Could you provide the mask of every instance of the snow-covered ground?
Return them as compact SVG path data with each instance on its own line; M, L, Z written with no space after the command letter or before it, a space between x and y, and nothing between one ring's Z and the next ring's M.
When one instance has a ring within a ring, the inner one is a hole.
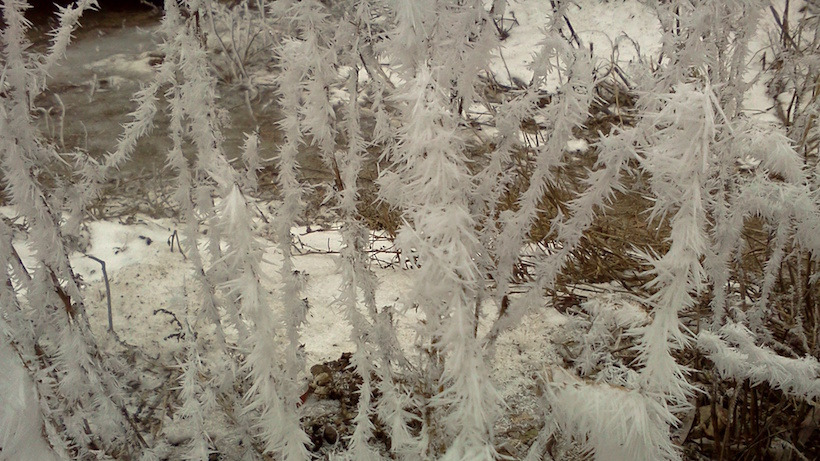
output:
M562 29L568 38L571 34L568 24L572 27L585 49L592 49L597 65L606 66L613 60L620 65L625 66L641 57L656 56L660 50L661 28L655 13L644 3L632 0L607 2L596 0L584 0L570 3ZM502 44L492 68L499 82L509 85L515 80L527 84L532 78L531 63L544 38L542 31L551 15L551 7L548 2L528 0L511 0L508 4L501 25L509 30L510 35Z
M137 347L150 356L167 356L180 351L182 346L173 334L179 332L178 326L161 309L174 314L179 321L193 320L197 308L196 297L197 289L191 266L176 244L169 245L177 225L172 221L139 216L128 224L106 221L97 221L88 223L88 244L84 252L73 252L71 259L74 269L84 282L85 301L94 332L103 337L108 327L106 289L100 264L88 256L105 261L112 297L113 327L121 340ZM296 268L305 278L304 292L309 304L307 324L301 333L309 365L337 359L343 353L353 350L349 326L343 319L345 315L335 301L342 282L338 269L338 253L342 241L338 229L314 230L301 226L292 229ZM414 269L399 263L383 239L374 235L372 242L372 269L378 278L377 305L390 307L403 314L398 318L399 338L405 346L411 347L415 338L413 327L419 318L415 311L402 306L400 301L412 287ZM543 359L550 328L560 325L563 318L552 309L537 314L514 333L504 336L498 354L508 356L509 360L500 360L496 371L502 380L514 386L524 386L517 378L538 371L524 356L515 360L514 355L532 355ZM272 242L259 239L267 248L263 263L264 281L273 301L279 286L281 255ZM16 246L24 263L31 264L25 240L16 240ZM490 321L495 313L492 301L484 306ZM10 216L9 208L2 208L0 212ZM520 350L513 355L507 348Z

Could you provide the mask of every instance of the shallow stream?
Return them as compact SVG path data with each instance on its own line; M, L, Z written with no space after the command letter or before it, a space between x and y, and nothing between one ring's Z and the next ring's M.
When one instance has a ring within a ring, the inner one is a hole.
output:
M134 109L133 94L152 78L155 66L161 62L158 29L162 13L148 10L126 11L111 10L88 14L81 20L82 26L76 33L64 59L53 69L47 91L36 100L38 120L43 133L64 152L83 150L96 159L115 149L119 137L123 131L122 125L130 120L129 113ZM260 142L260 157L267 159L275 157L281 138L276 122L280 117L275 94L269 90L261 92L251 103L254 112L251 116L243 90L225 83L219 87L220 105L229 116L223 130L225 153L231 158L236 157L247 133L258 130ZM125 176L163 176L166 153L170 147L166 126L168 120L164 102L160 101L154 130L140 141L130 163L121 173ZM301 152L299 160L306 180L323 180L331 177L313 148L306 146ZM40 18L32 31L32 41L41 49L45 46L50 19Z

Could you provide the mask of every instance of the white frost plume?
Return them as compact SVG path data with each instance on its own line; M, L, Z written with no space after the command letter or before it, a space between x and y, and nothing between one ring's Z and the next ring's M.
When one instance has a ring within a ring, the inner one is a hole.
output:
M555 374L547 387L547 398L551 411L547 418L565 433L583 444L594 456L594 460L607 461L659 460L678 460L680 456L675 446L670 440L667 426L673 423L665 416L669 414L661 403L637 390L631 390L623 387L585 382L561 369L554 369Z
M734 323L729 323L720 329L719 334L703 330L697 337L697 345L713 362L722 376L744 379L748 379L754 384L766 382L790 395L810 400L820 398L820 364L814 357L792 358L781 356L768 348L756 345L752 333L744 326Z

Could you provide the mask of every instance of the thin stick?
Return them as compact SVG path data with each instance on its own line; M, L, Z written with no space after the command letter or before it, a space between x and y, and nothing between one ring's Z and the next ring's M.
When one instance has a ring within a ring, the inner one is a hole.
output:
M54 93L54 97L59 104L61 109L61 114L59 124L59 134L60 146L65 150L64 133L64 124L66 113L66 108L62 100L58 94Z
M789 17L785 16L786 21L782 21L774 6L770 5L769 9L772 13L775 21L777 25L781 30L781 38L785 46L791 45L798 54L801 54L799 48L797 44L788 32L788 18ZM783 14L788 14L788 8Z
M114 329L113 325L111 293L109 280L106 268L106 264L103 260L89 254L85 254L85 256L99 263L102 268L102 272L104 279L106 291L107 304L108 320L108 331L114 333Z
M371 46L369 45L359 47L359 56L362 64L365 70L370 76L370 77L391 89L395 89L395 85L390 80L382 68L375 55Z
M176 241L179 251L182 255L185 260L187 260L187 258L181 247L181 244L178 232L177 230L174 230L172 234L169 238L168 243L170 247L170 250L173 254L174 242L175 241Z
M564 20L570 31L570 38L568 41L571 43L574 39L579 49L583 47L582 43L580 39L576 33L571 23L566 14L562 13L562 17ZM559 11L560 3L552 0L551 4L553 8L553 12L556 13Z
M15 247L10 243L9 245L11 250L11 254L17 264L20 271L29 283L32 279L27 269Z
M741 387L739 383L737 383L731 398L727 415L727 420L722 443L720 445L720 453L719 460L725 459L724 456L727 452L727 447L729 443L730 434L732 429L732 425L733 419L736 419L734 415L738 397ZM717 440L718 434L716 426L714 429L715 440Z
M211 24L212 30L218 41L223 51L228 58L228 62L230 66L231 73L235 80L239 80L239 75L236 69L236 63L233 57L218 32L216 26L213 15L213 12L210 4L206 2L207 13ZM240 70L245 78L246 76L243 69L240 69Z

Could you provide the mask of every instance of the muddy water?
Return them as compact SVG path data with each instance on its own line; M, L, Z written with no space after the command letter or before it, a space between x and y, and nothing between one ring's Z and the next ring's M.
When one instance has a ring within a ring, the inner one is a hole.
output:
M114 149L123 130L122 125L130 120L129 114L135 107L131 96L153 76L153 66L162 60L158 50L158 29L161 16L157 11L111 11L97 13L85 18L64 60L53 70L47 92L37 100L39 124L44 134L65 152L79 149L98 159ZM275 123L280 117L275 96L271 91L263 92L252 102L253 114L251 118L243 91L226 84L219 87L220 104L228 116L223 129L226 155L237 157L246 132L259 131L261 141L260 154L264 159L274 157L282 137ZM165 157L170 145L167 133L167 117L164 103L160 102L153 132L140 141L130 163L121 173L126 176L168 175L164 169ZM330 177L313 148L305 148L299 158L306 179L321 180ZM35 42L41 48L45 42L46 25L41 21L33 33Z
M141 85L150 80L152 73L148 60L157 47L155 31L159 20L157 14L142 12L119 12L107 14L97 14L86 17L66 55L52 71L47 92L37 100L40 126L45 135L65 151L81 149L98 158L114 148L123 123L128 122L128 114L134 107L131 98ZM163 140L162 117L159 118L157 131L150 137L142 141L135 156L134 168L155 168L168 142ZM37 30L41 34L47 27L41 23ZM36 37L35 41L42 46L42 37Z

